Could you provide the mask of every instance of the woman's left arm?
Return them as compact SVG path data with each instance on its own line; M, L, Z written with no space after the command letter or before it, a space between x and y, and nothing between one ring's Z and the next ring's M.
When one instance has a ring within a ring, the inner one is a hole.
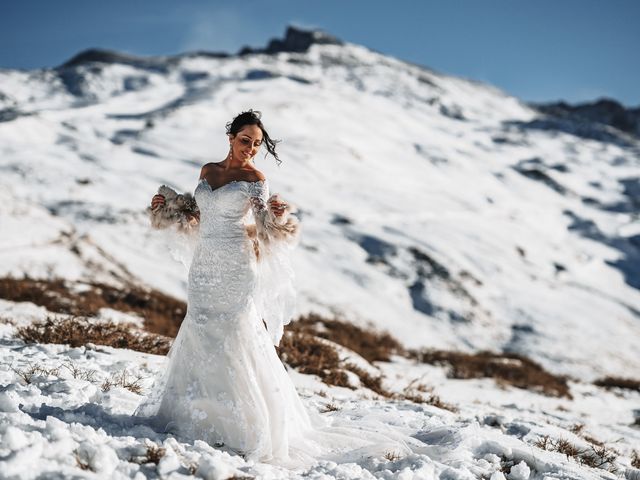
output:
M293 205L280 201L277 195L269 195L269 189L266 180L249 183L250 200L255 220L255 230L254 245L257 255L257 280L256 307L260 316L266 324L269 335L274 345L278 346L283 334L284 326L294 318L296 310L295 274L291 261L292 248L298 243L300 228Z
M290 245L296 245L300 231L298 219L294 214L296 209L288 203L282 201L278 194L269 195L269 188L267 180L256 182L249 183L249 194L256 225L256 235L260 243L267 247L274 243L284 243Z

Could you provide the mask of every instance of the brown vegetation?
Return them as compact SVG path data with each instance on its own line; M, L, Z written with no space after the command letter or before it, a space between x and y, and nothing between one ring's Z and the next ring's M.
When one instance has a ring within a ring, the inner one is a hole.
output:
M294 332L308 334L326 339L343 346L357 353L368 361L389 361L393 354L403 355L405 349L396 339L386 332L380 332L370 329L364 329L338 318L328 319L314 313L299 317L296 321L289 325L288 330Z
M389 451L385 453L384 458L389 461L392 462L399 461L397 460L401 459L401 455L397 452L393 451Z
M34 343L48 343L65 344L74 347L84 346L88 343L110 346L116 348L126 348L143 352L163 355L167 353L171 344L171 339L160 335L137 331L125 324L101 323L91 323L88 318L79 317L64 319L54 319L49 317L43 322L35 322L17 329L17 336L27 342Z
M131 456L129 462L141 464L153 463L157 465L160 461L162 457L164 457L166 453L166 449L152 442L146 443L146 451L144 455L135 456Z
M22 378L25 384L31 384L33 376L58 376L60 371L60 366L52 368L46 367L42 365L36 365L29 363L26 369L23 370L17 369L12 366L10 367L18 376Z
M382 396L431 404L440 408L455 409L432 394L426 395L413 391L393 393L384 388L381 375L372 375L366 370L352 363L343 363L331 342L342 346L358 354L369 362L390 361L395 354L426 363L447 365L453 378L471 378L492 377L499 383L538 391L549 395L571 397L566 379L546 372L541 366L525 357L516 354L481 352L473 354L436 350L415 351L406 349L389 333L362 328L335 317L329 319L313 313L301 317L289 326L278 350L282 360L302 373L318 375L325 384L355 388L349 381L349 372L355 374L363 386ZM73 315L79 318L58 321L48 317L45 322L17 328L18 336L29 342L58 343L79 346L91 343L157 354L166 354L186 313L186 305L181 301L156 291L129 286L125 290L98 283L72 284L61 279L47 280L0 278L0 297L12 301L28 301L44 307L49 311ZM129 326L104 323L93 323L84 317L96 315L104 307L140 315L148 333L139 332ZM608 378L599 385L638 389L638 381Z
M552 439L548 436L544 436L537 440L534 445L544 450L559 452L575 460L579 463L594 468L601 468L613 473L618 470L614 463L618 455L616 451L605 446L591 445L587 448L579 448L566 439L562 438L558 439Z
M640 392L640 380L618 377L607 376L601 379L594 381L594 385L606 388L608 389L617 388L625 389Z
M584 431L585 425L581 423L575 423L569 430L573 433L579 436L587 441L592 444L599 447L604 447L604 442L601 441L589 435Z
M366 370L352 363L345 363L344 368L356 374L360 381L361 385L378 394L384 397L389 398L393 396L393 393L387 390L382 384L382 375L373 376Z
M17 279L6 277L0 279L0 298L16 302L31 302L52 312L81 316L95 316L101 308L110 308L124 312L132 312L144 318L146 330L168 336L175 337L186 312L185 303L155 290L145 289L130 285L125 290L99 283L83 283L74 285L62 279L44 280L36 280L29 278ZM83 288L77 291L74 286Z
M455 406L441 400L439 396L433 393L433 389L424 384L418 383L414 380L399 394L394 394L395 398L411 401L414 403L431 405L441 409L448 410L452 412L457 412L458 408Z
M69 361L60 364L56 367L47 367L43 365L29 363L25 369L18 369L12 366L9 367L27 384L32 384L34 376L54 376L59 378L63 378L60 374L62 367L66 368L71 374L74 379L80 379L94 384L98 382L96 379L97 371L80 368L75 364ZM128 376L126 369L121 372L112 374L110 378L103 381L100 385L103 392L107 391L114 386L119 386L127 389L137 394L142 394L142 388L140 383L143 379L142 375L136 374L132 380Z
M290 332L285 332L281 341L278 352L281 360L302 373L317 375L321 380L329 385L351 387L348 376L340 364L339 355L333 346L309 334Z
M374 377L365 370L352 363L346 363L342 362L336 349L330 342L307 333L286 332L279 346L279 355L281 360L302 373L316 375L326 384L354 389L358 387L351 384L347 370L358 376L362 385L380 395L390 397L391 393L384 389L381 384L382 380L381 376Z
M453 411L457 410L455 406L445 403L436 394L423 395L419 392L426 392L426 387L409 385L402 393L395 393L388 390L382 385L383 375L373 375L363 368L358 366L351 362L342 362L337 351L330 342L307 333L286 332L282 339L279 349L279 353L281 360L302 373L317 375L325 384L346 387L354 390L357 386L351 384L347 372L354 373L358 378L361 385L385 398L400 400L407 400L416 403L428 404L436 407Z
M537 363L521 355L510 353L494 353L485 351L471 354L459 352L439 350L409 351L409 356L421 362L432 364L445 365L450 367L449 374L451 378L467 379L489 377L516 387L540 392L552 396L572 398L567 382L565 377L554 375L546 371Z
M453 351L431 350L418 351L405 349L393 336L386 332L380 332L370 329L364 329L338 318L327 319L313 312L299 318L288 327L288 331L303 335L300 339L319 337L326 339L350 349L369 361L389 361L392 355L404 356L421 362L446 365L450 367L450 377L463 379L488 377L493 378L499 383L541 392L547 395L571 398L566 378L554 375L544 370L540 365L525 357L517 354L482 352L471 354ZM364 374L357 366L342 366L357 374L366 387L383 396L387 397L394 396L382 387L380 378ZM410 392L403 392L404 398L421 403L427 403L443 408L455 410L453 406L447 404L434 395L420 395ZM395 394L396 398L401 394Z
M336 411L340 410L340 406L339 408L335 403L328 403L324 405L321 411L321 413L325 413L329 412Z
M142 389L140 382L144 379L139 374L135 376L133 380L128 378L126 369L119 374L112 374L109 379L105 379L101 385L102 392L108 392L112 387L120 387L125 388L130 391L137 394L142 394Z
M640 469L640 455L638 452L634 450L632 453L632 458L631 465L635 468L636 468Z
M382 376L374 376L364 369L351 362L343 363L332 343L338 344L358 354L369 361L381 360L388 361L391 355L404 349L390 334L366 331L350 323L336 319L327 319L312 313L301 317L290 325L281 342L279 351L281 360L301 372L318 375L326 384L353 388L357 387L350 383L347 371L354 373L360 380L361 385L384 397L391 397L392 393L386 390L382 385Z
M74 379L79 379L91 382L95 381L96 370L92 370L84 369L79 367L75 364L69 361L62 364L61 366L65 367L71 374ZM56 374L57 376L57 369Z

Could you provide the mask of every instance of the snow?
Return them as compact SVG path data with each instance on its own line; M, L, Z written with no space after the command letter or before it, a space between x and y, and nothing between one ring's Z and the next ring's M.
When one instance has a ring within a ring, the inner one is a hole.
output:
M526 478L530 469L540 478L546 473L561 474L555 478L616 478L614 474L587 469L559 454L533 448L532 443L543 434L585 443L568 429L576 423L585 423L588 432L627 455L640 440L640 432L624 426L632 422L631 411L640 398L637 393L625 392L610 393L585 384L571 385L575 400L552 398L518 389L500 389L490 380L448 380L438 368L392 362L384 367L397 370L399 385L421 372L429 375L428 381L446 401L455 403L461 410L456 413L403 401L367 400L362 392L310 382L313 377L299 374L291 375L311 409L331 401L340 406L340 410L322 414L334 425L351 425L356 422L410 435L422 444L421 450L398 459L370 458L355 463L324 462L305 473L312 478L477 478L477 474L489 478L505 460L514 462L506 478ZM146 478L174 474L186 475L190 466L204 478L228 478L239 473L262 478L296 478L300 473L265 464L246 463L239 457L211 447L203 442L185 445L170 435L161 435L142 425L133 425L130 415L141 397L118 386L104 393L98 385L113 373L124 370L145 373L146 385L162 368L164 357L105 347L94 349L47 345L24 345L21 341L4 339L4 362L19 370L34 362L49 368L70 361L84 369L97 371L95 382L72 378L70 369L61 369L58 375L33 377L30 384L19 381L14 371L0 371L2 418L0 425L0 469L17 478L33 478L44 472L78 473L75 456L92 471L115 478ZM142 456L150 444L165 448L167 453L157 465L146 466L135 463L131 458ZM39 460L26 474L26 458ZM328 399L317 395L318 385L327 393ZM385 371L387 379L396 378L390 371Z
M314 45L307 53L220 58L182 57L159 71L114 64L76 70L81 92L70 93L54 71L0 71L3 104L24 114L0 125L0 277L64 278L74 282L104 282L121 288L127 281L185 298L186 280L183 266L170 258L167 236L150 231L144 210L160 183L192 192L202 163L221 160L226 151L225 123L241 110L259 108L272 136L280 139L281 167L260 156L256 162L277 192L299 207L303 234L294 261L299 292L298 311L338 315L357 324L389 331L409 348L511 351L526 355L554 373L568 375L573 399L557 398L497 384L493 379L458 380L447 378L445 369L399 358L373 365L345 350L340 354L368 370L384 373L386 387L399 393L412 382L424 383L459 411L452 412L430 405L378 398L371 391L327 386L314 377L289 371L307 406L320 411L330 402L340 409L320 414L337 426L359 421L407 438L420 447L405 455L322 462L303 473L251 462L201 442L190 444L130 422L141 396L119 386L103 392L101 382L123 371L144 376L143 390L163 368L164 357L100 346L26 345L15 338L15 329L54 314L30 303L0 300L0 474L4 478L169 478L198 477L444 479L640 478L640 472L629 464L633 449L640 450L640 430L633 425L640 400L639 392L600 389L589 382L606 375L637 378L640 371L640 295L625 275L638 273L631 238L638 233L637 211L614 206L638 204L624 193L621 181L640 177L638 149L585 139L561 132L514 127L540 117L528 105L490 85L436 73L353 45ZM589 443L571 430L576 425L618 451L618 473L586 467L562 454L534 447L540 437L565 438L586 449ZM93 380L73 378L70 369L35 374L27 384L17 372L34 364L51 370L70 362L95 376ZM142 318L103 308L97 320L141 325ZM517 169L535 168L564 188L564 194ZM141 463L150 447L166 449L159 463Z

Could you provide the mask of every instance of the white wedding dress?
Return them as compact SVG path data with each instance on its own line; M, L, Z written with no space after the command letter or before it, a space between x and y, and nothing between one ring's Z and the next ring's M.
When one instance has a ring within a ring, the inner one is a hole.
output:
M293 242L271 234L269 221L275 219L267 206L269 191L267 181L234 181L213 190L203 178L194 192L200 212L199 233L189 270L187 313L168 355L166 370L156 381L151 392L136 409L134 416L151 418L154 427L185 440L203 440L214 446L222 446L243 455L246 459L295 467L305 465L337 449L355 449L373 443L362 439L362 431L347 432L343 429L326 429L318 412L307 412L273 346L279 343L283 326L292 318L294 306L293 273L288 259ZM253 241L247 234L246 225L251 216L255 220L260 250L259 261L254 251Z

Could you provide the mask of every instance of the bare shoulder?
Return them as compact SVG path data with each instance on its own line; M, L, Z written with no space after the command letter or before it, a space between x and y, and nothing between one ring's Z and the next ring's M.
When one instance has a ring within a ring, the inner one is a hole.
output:
M203 178L212 173L215 171L220 170L221 167L217 164L213 162L209 162L202 167L200 174L200 178Z
M256 170L253 171L255 178L256 179L252 181L265 181L266 179L266 177L263 173L256 169Z

